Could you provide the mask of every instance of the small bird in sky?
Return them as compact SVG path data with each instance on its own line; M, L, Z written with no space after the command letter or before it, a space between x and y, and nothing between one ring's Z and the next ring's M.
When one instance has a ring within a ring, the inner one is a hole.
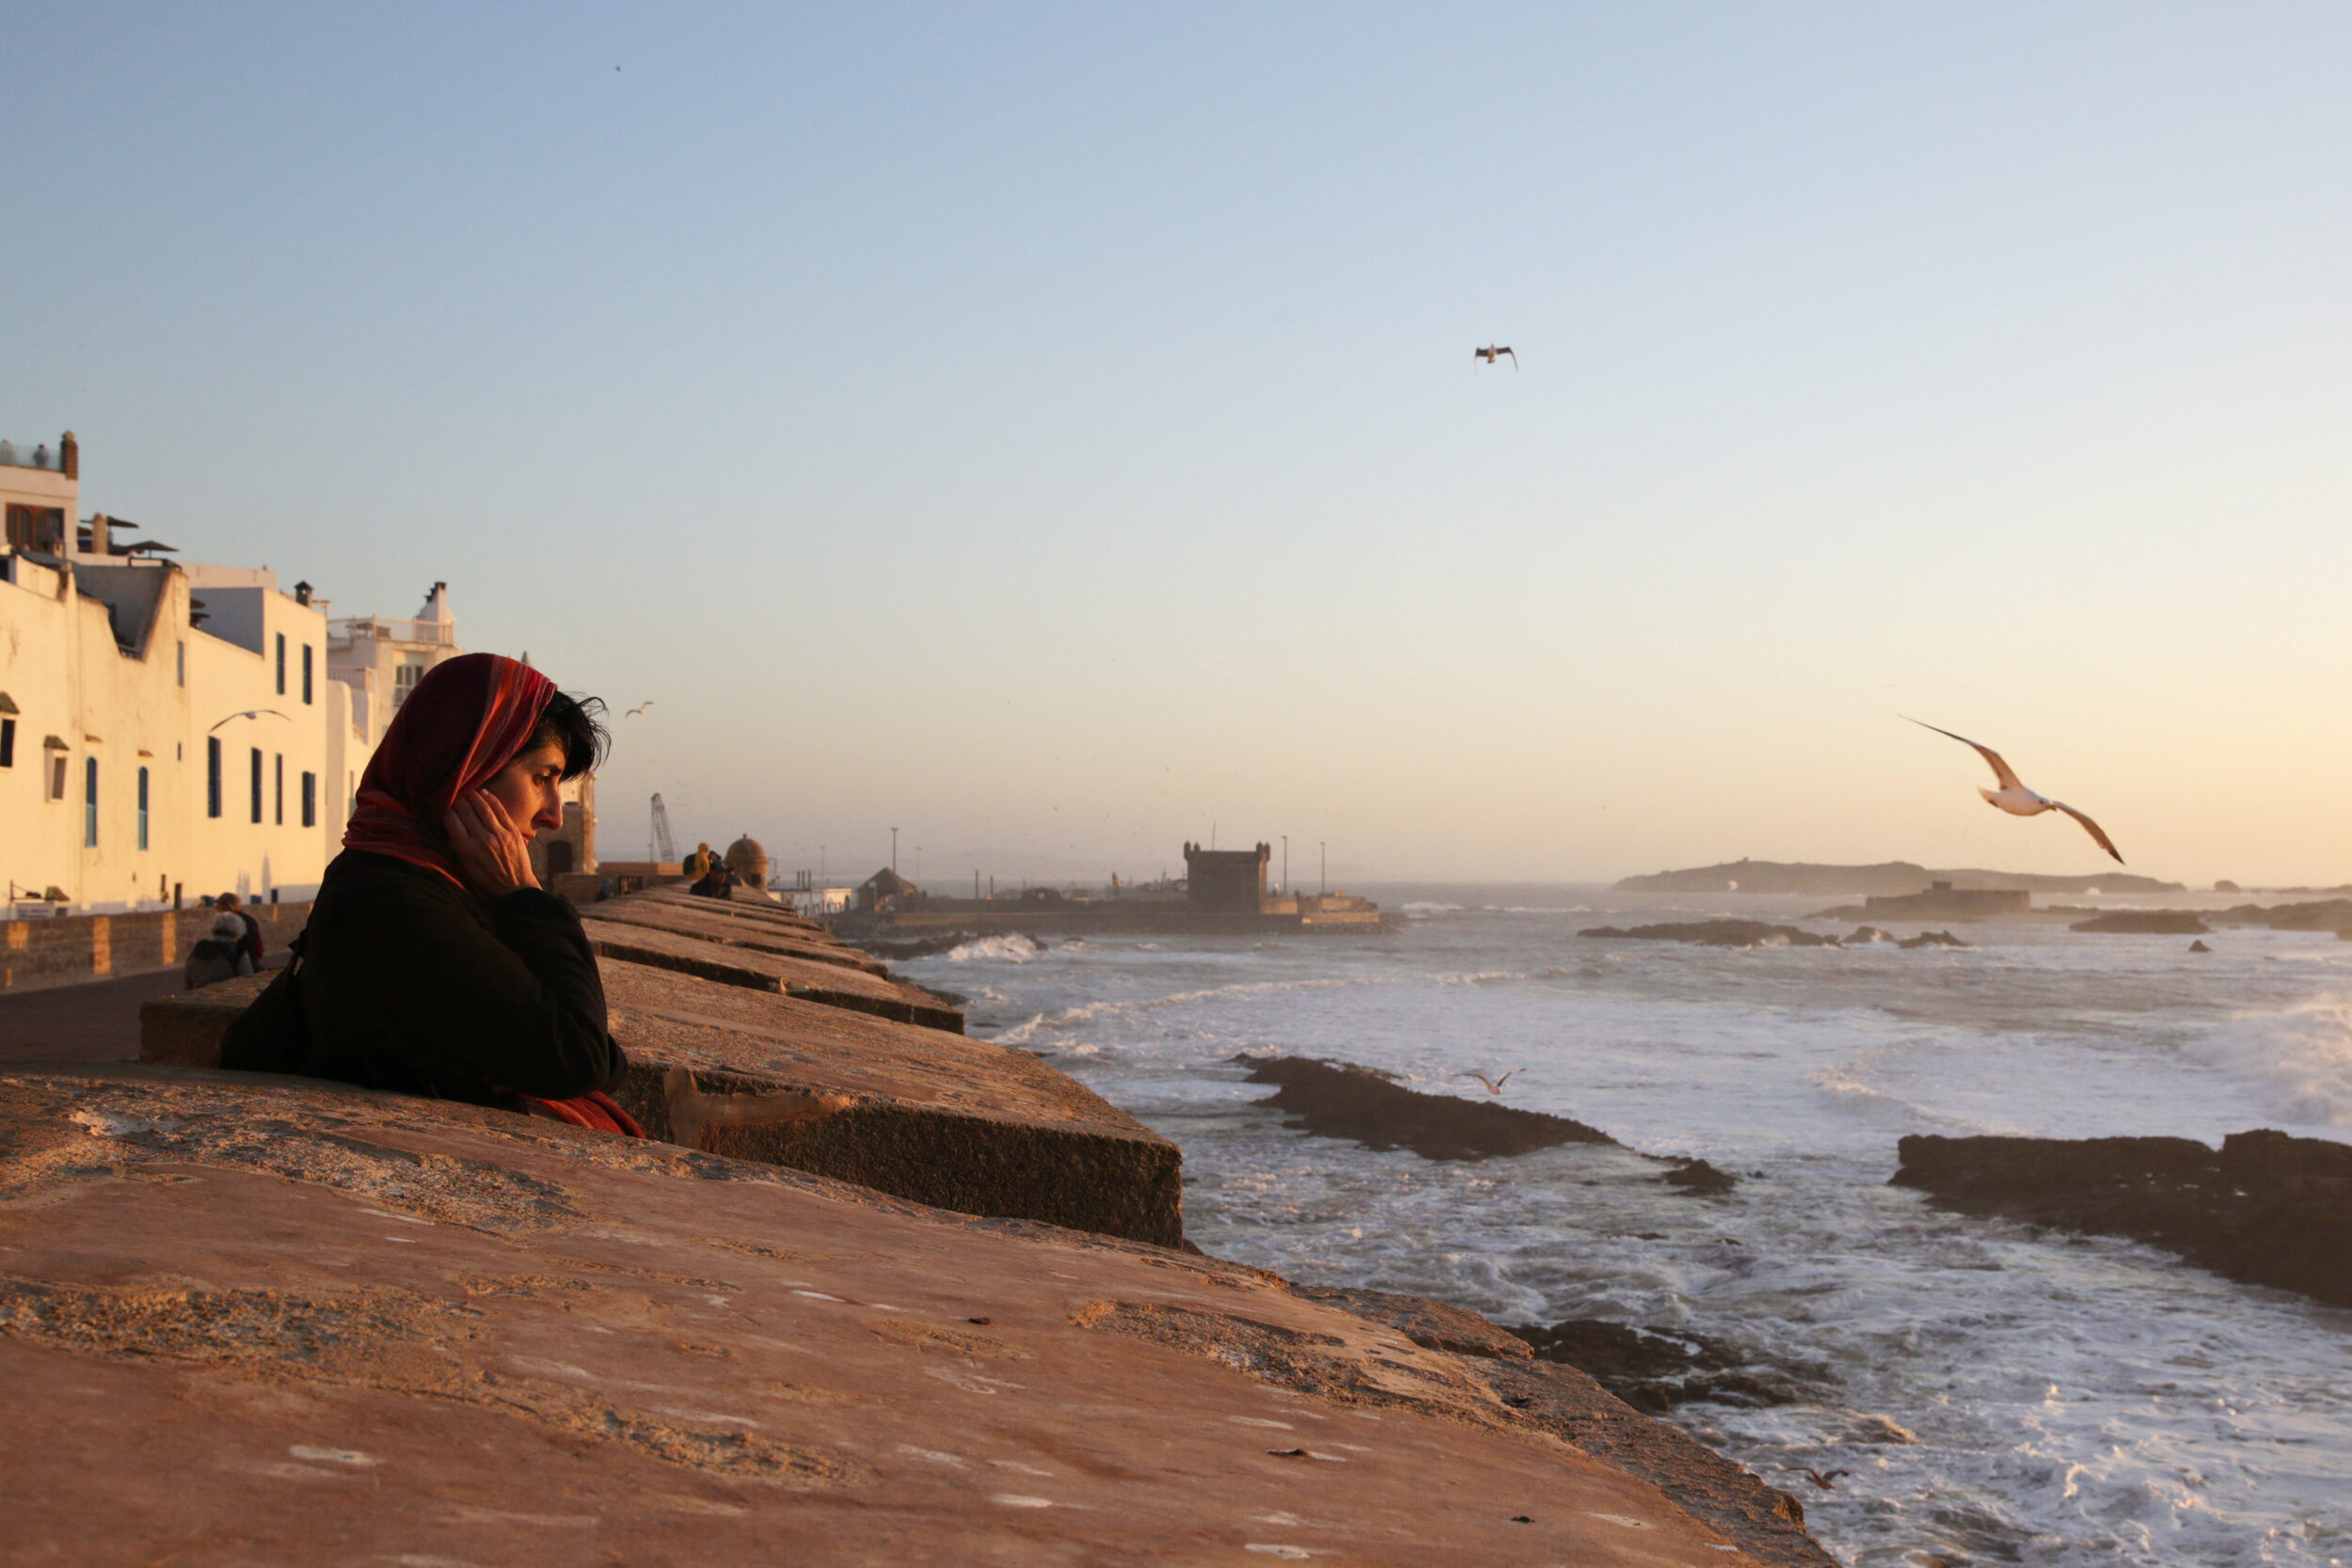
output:
M1807 1468L1804 1472L1807 1480L1822 1490L1831 1490L1836 1480L1850 1475L1851 1471L1844 1469L1834 1469L1825 1473L1817 1469Z
M1518 369L1516 354L1509 346L1490 345L1484 348L1473 349L1474 358L1490 365L1496 362L1500 355L1512 356L1515 372Z
M1472 1071L1463 1073L1458 1075L1478 1079L1491 1093L1500 1095L1509 1079L1524 1069L1515 1069L1504 1073L1499 1078L1490 1078L1482 1072Z
M1979 787L1979 793L1987 802L2011 815L2029 816L2057 809L2078 822L2097 844L2120 864L2126 863L2106 832L2087 815L2064 803L2041 795L2023 784L2014 771L1997 752L1980 744L1916 720L1908 721L1970 746L1989 763L2001 788L1996 791Z
M652 700L649 700L625 711L624 717L640 715L647 708L654 705Z
M207 733L215 732L226 723L241 719L254 719L263 716L272 716L286 720L290 717L279 711L273 709L253 709L232 714L216 722Z

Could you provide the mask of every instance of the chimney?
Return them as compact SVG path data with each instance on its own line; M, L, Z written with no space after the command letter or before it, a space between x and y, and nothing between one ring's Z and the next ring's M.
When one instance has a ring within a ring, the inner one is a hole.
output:
M67 479L78 479L78 442L72 432L67 431L61 436L59 448L60 470Z
M298 581L294 589L294 597L297 604L306 607L311 605L312 586L307 581Z
M109 518L103 513L94 513L88 520L87 553L95 557L103 558L109 553Z

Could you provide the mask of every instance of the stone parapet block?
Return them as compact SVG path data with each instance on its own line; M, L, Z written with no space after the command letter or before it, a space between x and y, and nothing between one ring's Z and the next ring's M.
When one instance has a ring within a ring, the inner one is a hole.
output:
M600 955L762 990L907 1023L961 1034L964 1016L948 999L916 986L838 965L715 942L672 930L606 919L594 909L583 915L583 927Z
M1183 1243L1180 1148L1069 1077L1025 1053L832 1007L608 958L602 965L613 1032L633 1065L616 1095L651 1134L730 1156L807 1170L945 1209L978 1215L1026 1219L1172 1246ZM759 1099L781 1091L850 1097L852 1108L806 1120L760 1117ZM723 1121L726 1107L691 1106L687 1117L673 1117L669 1074L681 1067L692 1073L697 1097L729 1096L747 1119Z

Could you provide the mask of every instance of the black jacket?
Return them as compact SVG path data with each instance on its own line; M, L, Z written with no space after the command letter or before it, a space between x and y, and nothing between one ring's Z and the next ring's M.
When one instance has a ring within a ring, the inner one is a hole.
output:
M302 940L298 982L300 1011L310 1037L301 1073L405 1092L513 1108L516 1094L564 1100L613 1085L627 1065L607 1030L605 998L593 950L570 904L542 890L523 889L486 905L438 875L396 858L353 850L342 853L328 866Z

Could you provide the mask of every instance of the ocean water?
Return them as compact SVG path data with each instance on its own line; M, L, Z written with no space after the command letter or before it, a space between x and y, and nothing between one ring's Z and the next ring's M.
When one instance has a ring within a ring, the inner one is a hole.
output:
M971 998L973 1033L1037 1052L1184 1146L1188 1231L1206 1251L1312 1281L1436 1296L1509 1323L1598 1316L1732 1341L1806 1382L1805 1402L1761 1409L1687 1403L1670 1418L1803 1499L1822 1544L1851 1564L2341 1563L2352 1559L2352 1313L2221 1279L2123 1240L2062 1238L1942 1213L1887 1182L1904 1132L2219 1135L2259 1126L2352 1142L2352 944L2323 935L2223 930L2196 957L2184 937L2080 936L2041 920L1956 926L1968 949L1719 949L1581 939L1581 927L1730 914L1787 922L1833 900L1616 894L1592 887L1374 889L1414 918L1384 937L990 939L903 968ZM1439 1163L1287 1131L1232 1057L1279 1052L1375 1065L1425 1090L1485 1095L1467 1072L1514 1070L1505 1102L1577 1117L1647 1152L1703 1156L1743 1180L1724 1198L1681 1196L1624 1152L1586 1146L1478 1163ZM1805 1468L1851 1472L1826 1493L1804 1481Z

